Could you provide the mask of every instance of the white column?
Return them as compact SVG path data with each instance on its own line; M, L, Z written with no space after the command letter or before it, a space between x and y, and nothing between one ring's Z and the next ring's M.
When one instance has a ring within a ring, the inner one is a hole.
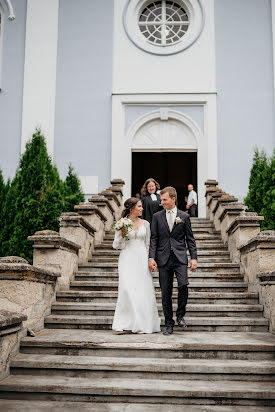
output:
M24 79L23 102L22 125L21 152L24 152L26 143L31 137L36 127L40 128L45 136L49 154L53 156L54 146L55 99L56 91L56 75L57 53L58 31L58 20L59 0L27 0L27 7L26 30L25 57Z
M275 101L275 0L271 0L272 16L272 29L273 47L273 65L274 85L274 103Z

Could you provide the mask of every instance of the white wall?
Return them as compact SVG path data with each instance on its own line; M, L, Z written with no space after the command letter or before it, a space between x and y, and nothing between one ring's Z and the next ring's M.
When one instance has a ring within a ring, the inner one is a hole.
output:
M56 78L57 45L58 37L58 22L59 0L28 0L27 5L26 31L25 54L24 86L23 97L21 152L24 151L26 142L30 139L36 127L40 127L46 138L49 154L53 156L54 146L54 130L55 108Z
M115 0L114 23L114 60L113 93L206 93L215 91L215 51L214 28L214 4L213 0L203 0L202 2L206 12L205 24L202 33L196 42L189 48L177 54L169 56L159 56L150 54L143 51L138 48L130 41L125 32L122 22L122 16L127 0Z

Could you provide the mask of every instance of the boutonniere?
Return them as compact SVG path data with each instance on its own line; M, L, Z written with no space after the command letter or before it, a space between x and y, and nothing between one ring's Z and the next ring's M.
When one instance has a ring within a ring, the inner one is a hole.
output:
M175 224L179 224L183 222L183 221L178 215L175 220Z

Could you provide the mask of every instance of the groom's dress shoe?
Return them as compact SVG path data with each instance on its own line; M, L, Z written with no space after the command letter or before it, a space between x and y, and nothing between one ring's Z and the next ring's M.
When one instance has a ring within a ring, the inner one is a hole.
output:
M182 328L187 328L187 326L185 322L184 318L180 318L182 319L178 319L178 326Z
M168 326L163 334L163 335L167 335L165 336L173 334L173 327L172 326Z

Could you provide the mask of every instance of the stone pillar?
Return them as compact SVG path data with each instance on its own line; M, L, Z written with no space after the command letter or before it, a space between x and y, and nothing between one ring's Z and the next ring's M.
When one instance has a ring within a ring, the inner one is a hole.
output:
M25 316L23 324L24 329L38 330L44 327L44 317L50 313L52 301L55 299L56 283L61 275L47 270L47 264L43 269L30 265L25 259L18 257L11 256L0 258L0 310L6 310L18 313Z
M68 290L72 279L78 268L78 252L81 246L63 237L58 232L47 230L37 232L32 236L27 237L29 241L33 242L34 253L33 254L33 262L36 267L40 268L44 268L60 275L58 282L59 289Z
M271 271L269 272L264 272L257 275L260 283L259 288L259 296L260 302L264 307L264 316L270 320L270 332L275 334L275 271ZM274 258L275 261L275 255Z
M210 196L207 204L208 210L209 215L208 215L210 220L214 222L214 218L215 214L213 211L215 209L218 199L223 196L224 192L220 189L212 193L211 196Z
M114 221L114 210L111 204L108 199L105 196L95 195L88 199L88 201L96 205L105 217L106 218L105 225L105 231L110 231L113 225Z
M228 234L227 230L230 225L236 218L238 216L243 214L247 208L242 202L237 203L236 204L235 202L224 205L218 217L220 222L220 229L222 238L225 243L228 243Z
M261 273L272 271L274 270L275 254L275 231L268 230L261 232L238 247L240 254L240 258L241 270L245 275L249 283L249 291L259 291L259 287L258 274Z
M232 261L235 263L240 263L240 246L242 245L258 234L260 231L260 223L264 218L252 212L248 212L241 215L237 216L232 222L226 231L228 235L228 245Z
M118 214L119 218L120 218L123 208L123 187L125 184L125 182L121 179L114 179L110 181L111 185L109 188L111 191L115 193L120 203L120 209Z
M96 245L102 243L104 237L105 231L105 223L107 219L100 209L94 204L90 202L82 202L74 207L78 214L82 216L85 221L96 230L94 234L95 239L95 243Z
M101 192L100 193L101 196L103 196L108 199L108 200L112 207L114 211L114 216L115 220L118 220L121 216L121 202L118 197L117 194L110 189L108 189Z
M214 220L213 220L215 228L220 231L221 227L221 223L220 222L219 217L223 210L225 206L226 206L231 203L236 202L239 200L233 196L227 194L223 194L223 195L217 198L215 205L212 210Z
M22 322L27 319L26 315L21 314L4 310L0 310L0 380L6 377L9 373L9 365L10 357L15 355L19 350L20 339L19 335L21 331L22 327Z
M88 223L81 215L75 212L68 212L61 215L59 219L60 225L60 231L59 229L60 236L65 238L81 246L78 255L78 263L86 263L91 256L94 248L94 234L96 230L93 226Z
M206 218L210 219L210 204L212 201L212 194L220 191L220 189L215 186L207 186L206 189L205 198L206 196ZM208 181L204 183L207 184Z

